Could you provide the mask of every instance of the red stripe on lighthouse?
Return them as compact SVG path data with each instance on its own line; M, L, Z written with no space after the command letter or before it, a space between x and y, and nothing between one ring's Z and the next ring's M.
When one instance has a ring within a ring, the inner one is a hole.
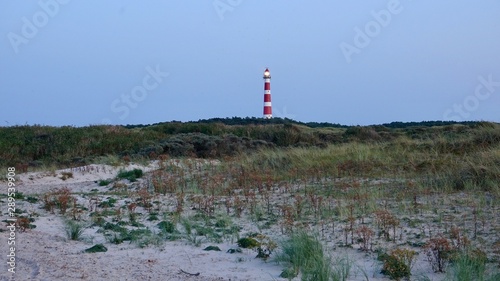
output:
M271 77L269 69L266 68L265 72L264 73L264 77L263 77L265 82L264 85L264 105L263 114L265 119L269 119L272 118L272 114L271 95L271 88L270 83Z

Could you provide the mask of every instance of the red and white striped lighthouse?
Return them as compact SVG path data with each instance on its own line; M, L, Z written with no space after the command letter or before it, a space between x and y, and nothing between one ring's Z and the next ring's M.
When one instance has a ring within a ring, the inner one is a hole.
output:
M270 83L271 77L270 72L268 68L266 68L263 78L265 82L264 87L264 105L263 116L266 120L272 118L272 113L271 96L271 92Z

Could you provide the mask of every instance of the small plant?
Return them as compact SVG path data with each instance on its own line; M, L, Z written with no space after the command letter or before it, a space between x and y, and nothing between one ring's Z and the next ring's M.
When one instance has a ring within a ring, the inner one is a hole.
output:
M98 183L99 186L106 186L108 185L113 181L108 179L106 180L100 180Z
M68 239L73 240L79 240L84 231L86 227L85 225L79 222L72 220L66 220L64 223L64 228Z
M374 234L374 231L370 228L364 225L363 225L356 230L356 232L360 239L359 239L361 243L361 250L366 251L372 250L371 249L371 241Z
M391 239L390 238L390 231L392 228L393 234L393 238L395 242L396 238L396 228L399 224L399 220L393 215L388 211L384 209L385 210L379 210L375 211L376 221L378 225L382 230L382 232L387 240Z
M451 257L452 249L453 249L451 245L447 239L442 237L436 237L432 238L425 244L424 249L432 268L436 272L444 272L445 268L449 261Z
M463 233L460 229L456 227L452 227L450 231L450 239L452 244L455 248L459 250L463 250L469 246L470 242L468 238Z
M104 208L108 208L116 206L114 205L117 201L117 199L110 197L108 197L106 201L102 201L102 202L98 204L98 207Z
M71 172L62 172L61 175L61 180L65 181L66 180L70 178L73 178L73 173Z
M244 237L246 238L241 238L237 241L237 245L242 248L248 248L252 249L257 247L260 246L260 243L255 239L251 237Z
M14 199L19 200L23 200L25 196L22 192L16 192L14 195Z
M154 221L159 219L157 214L151 213L153 214L150 214L147 220L150 221Z
M135 182L137 179L142 177L143 175L143 171L140 169L134 169L130 171L120 170L118 173L117 178L122 179L126 179L130 181L131 182Z
M256 237L257 240L259 245L257 246L256 250L258 254L257 254L256 258L260 258L264 260L267 260L277 247L277 246L276 242L275 242L267 236L260 234L259 233Z
M451 270L451 275L454 277L453 280L459 280L464 281L471 280L484 280L487 258L485 253L477 249L469 250L469 249L461 252L456 255L453 259L453 264Z
M89 253L106 252L107 252L107 248L103 245L101 244L97 244L93 246L92 247L85 250L84 252Z
M45 194L42 199L44 203L44 209L53 213L55 207L58 207L61 213L61 214L65 214L67 210L70 206L70 203L74 202L75 198L71 195L70 190L66 187L54 190Z
M26 201L33 204L33 203L37 203L39 200L38 198L30 196L29 195L26 199Z
M147 189L146 187L142 187L142 188L138 190L137 194L139 197L138 201L140 206L148 210L148 212L151 212L151 208L153 207L153 204L151 203L153 196Z
M32 228L32 225L29 223L31 222L29 218L23 217L19 217L18 219L17 217L15 224L17 229L21 232L27 231L25 230L28 229Z
M205 251L221 251L221 249L217 246L209 246L203 249Z
M171 234L175 232L176 230L175 224L169 221L161 221L161 222L157 224L157 227L163 232Z
M383 268L381 272L386 275L387 275L392 279L396 280L400 280L403 278L409 278L411 275L411 270L414 260L415 255L416 257L416 252L411 250L398 248L394 250L388 255L384 255L384 263Z
M291 280L300 273L302 273L302 280L340 280L335 277L335 271L332 267L330 258L325 255L321 242L315 237L313 237L304 232L298 232L300 233L295 233L287 240L282 243L282 249L281 253L277 258L277 262L284 262L287 268L282 272L282 276Z
M181 220L181 224L183 227L185 232L184 237L191 243L197 247L201 246L202 238L198 238L198 234L197 231L193 231L193 229L196 229L196 226L192 224L192 223L189 219L185 218Z

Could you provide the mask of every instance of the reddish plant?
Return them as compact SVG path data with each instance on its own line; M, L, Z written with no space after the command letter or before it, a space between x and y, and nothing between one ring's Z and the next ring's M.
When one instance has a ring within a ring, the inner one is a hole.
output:
M372 229L367 226L363 225L364 226L360 226L356 231L356 233L359 237L361 242L361 250L367 251L371 250L371 242L372 238L375 233Z
M395 242L396 238L396 227L399 226L399 220L394 216L387 210L384 209L382 210L375 211L376 221L380 229L382 229L384 235L387 240L391 239L390 238L389 232L391 228L393 231L393 237Z
M451 257L452 249L453 249L451 245L447 239L443 237L436 237L432 238L425 244L424 249L432 268L436 272L444 272L445 268Z
M17 218L15 223L16 227L20 232L25 232L27 228L28 229L30 228L29 223L30 225L30 220L28 218L22 217L18 217L20 218Z

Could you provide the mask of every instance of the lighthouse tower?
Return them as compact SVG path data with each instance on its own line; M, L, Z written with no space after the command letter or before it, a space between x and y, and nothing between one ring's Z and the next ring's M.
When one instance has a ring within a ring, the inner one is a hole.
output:
M264 104L263 117L266 119L271 119L272 117L271 93L270 83L271 77L270 72L268 68L265 69L263 80L264 78L265 83L264 84Z

